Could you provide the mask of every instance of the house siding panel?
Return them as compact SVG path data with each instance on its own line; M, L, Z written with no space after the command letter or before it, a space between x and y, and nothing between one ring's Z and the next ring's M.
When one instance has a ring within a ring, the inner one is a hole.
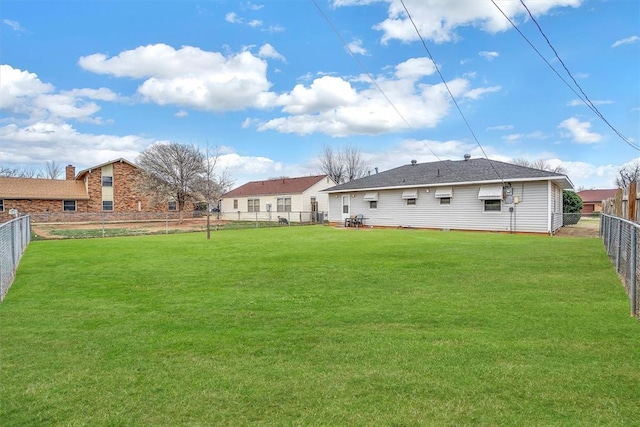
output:
M435 198L435 187L419 189L416 205L407 205L401 196L404 189L388 190L378 190L379 198L376 209L369 209L369 203L363 200L365 191L346 193L350 195L351 210L350 215L363 214L366 219L364 224L376 226L408 227L446 229L529 232L548 232L547 203L547 182L529 182L513 184L514 195L520 198L521 203L514 205L514 212L509 211L509 206L503 202L501 212L484 212L484 202L478 199L479 185L468 185L454 186L450 205L441 205L439 198ZM342 222L341 211L341 197L342 193L332 193L329 198L330 222Z

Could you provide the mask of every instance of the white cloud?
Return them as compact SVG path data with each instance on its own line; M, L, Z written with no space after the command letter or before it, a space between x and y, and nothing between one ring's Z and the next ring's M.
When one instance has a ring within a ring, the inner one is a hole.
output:
M586 106L586 105L582 100L578 99L575 99L567 103L568 106ZM615 101L607 100L596 100L592 101L593 105L602 105L613 104L614 102Z
M435 127L449 112L451 105L451 100L444 83L428 84L421 82L422 77L432 74L435 70L433 63L425 58L412 58L395 66L395 72L392 76L378 77L374 86L366 75L352 80L362 85L363 89L358 90L348 81L340 77L326 76L317 78L309 85L299 84L290 92L279 95L275 102L288 116L274 118L258 125L258 131L273 130L284 133L295 133L300 134L323 133L333 136L362 135L372 135L404 130L409 126L413 128ZM468 79L455 79L446 83L454 96L473 100L479 98L482 94L497 91L500 87L480 88L471 88ZM385 97L378 88L384 92Z
M497 8L490 2L476 1L405 0L404 3L409 11L414 22L423 38L439 43L448 42L457 40L460 36L455 32L459 27L473 26L488 32L494 33L511 29L511 25ZM373 28L383 32L382 39L383 44L395 39L406 42L419 40L411 21L407 18L404 7L400 0L389 0L388 17ZM546 0L531 2L528 6L534 16L546 15L552 9L560 7L579 7L584 0ZM524 20L528 16L518 1L503 1L498 3L504 13L516 22L521 15ZM372 2L365 0L337 0L332 4L336 7L365 5Z
M82 68L95 73L142 79L146 79L138 88L138 92L146 100L162 105L176 105L211 111L239 110L256 105L261 95L268 90L271 84L266 77L267 62L247 51L225 57L221 53L204 51L196 47L184 46L177 50L165 44L156 44L139 47L135 49L122 52L118 55L110 58L103 54L95 54L79 58L79 63Z
M523 138L525 136L522 134L509 134L511 135L506 135L502 137L502 139L508 142L514 142L519 140Z
M499 53L494 51L482 51L480 52L479 53L479 57L480 56L487 60L487 61L491 61L496 58L499 57Z
M475 100L479 99L481 96L487 93L493 93L498 92L501 90L501 86L491 86L493 87L478 88L467 91L469 92L464 93L464 97L467 98Z
M636 43L640 41L640 37L639 37L635 35L633 36L616 41L611 47L614 48L623 45Z
M121 157L134 161L139 152L156 141L131 135L124 136L98 135L78 132L72 125L46 122L38 122L25 127L20 127L14 123L0 128L0 138L3 142L1 154L4 161L15 164L39 164L51 159L68 159L63 161L73 161L80 162L75 166L88 167Z
M3 19L3 24L7 25L8 26L13 30L17 32L25 32L26 30L19 22L7 19Z
M276 59L282 61L282 62L286 62L286 58L278 52L277 51L271 44L266 43L260 47L258 54L259 57L264 58Z
M184 110L180 110L174 114L174 116L180 118L186 117L190 114Z
M248 22L247 25L251 27L258 27L262 26L262 21L260 20L252 20Z
M106 88L93 89L85 88L57 92L53 85L42 82L35 73L14 68L8 65L0 65L0 110L13 114L12 120L16 122L21 120L31 124L39 121L58 122L70 119L86 122L100 123L101 119L93 116L100 110L99 104L88 100L101 101L118 101L118 95Z
M234 12L230 12L225 15L225 21L231 23L236 24L241 23L243 22L242 18L238 17L238 15Z
M514 129L514 126L512 125L496 125L498 126L494 126L486 128L487 131L500 130L510 130Z
M356 39L351 42L347 44L347 50L351 53L355 55L357 54L360 55L364 55L368 54L366 49L362 47L362 40L358 39Z
M567 130L569 132L562 135L571 138L575 142L582 144L590 144L600 142L602 138L601 135L590 131L591 123L587 122L580 122L575 116L565 120L559 125L559 128Z

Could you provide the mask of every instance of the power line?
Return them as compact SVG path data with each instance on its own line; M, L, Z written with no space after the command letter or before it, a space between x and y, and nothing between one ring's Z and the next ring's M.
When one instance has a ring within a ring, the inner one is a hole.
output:
M472 128L450 89L430 51L405 4L404 0L400 0L402 5L420 40L435 68L449 95L468 129L487 160L489 159L485 151ZM489 163L496 174L504 184L504 180L491 161Z
M321 15L342 42L350 55L358 64L363 71L368 77L376 88L406 125L410 130L415 130L378 84L374 78L364 65L356 56L351 49L345 39L344 39L328 17L320 7L315 0L311 0ZM442 162L442 160L429 146L426 142L422 141L425 146L433 155L438 161ZM444 163L449 170L455 175L459 175L445 163Z
M633 148L640 151L640 148L628 138L619 132L602 114L585 93L565 64L562 60L546 35L526 5L523 0L520 1L530 17L563 67L581 93L580 95L559 73L526 36L504 12L496 3L494 0L490 0L492 3L538 55L571 91L588 107L610 127L622 140Z

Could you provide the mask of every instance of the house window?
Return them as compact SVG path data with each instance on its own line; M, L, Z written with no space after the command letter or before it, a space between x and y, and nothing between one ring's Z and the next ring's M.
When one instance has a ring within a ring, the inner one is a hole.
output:
M113 211L113 201L103 201L102 204L102 210L105 211Z
M63 211L76 211L76 201L74 200L64 200L63 203Z
M484 211L487 212L500 212L501 210L501 200L498 200L491 199L487 200L484 200Z
M377 201L372 201L374 200L370 201L369 202L369 209L377 209Z
M2 199L0 199L0 212L4 212L4 200Z
M169 201L168 204L168 210L171 211L176 211L177 209L177 202L175 201Z
M285 197L281 198L277 198L277 212L291 212L291 198L289 197Z
M406 204L409 205L416 205L416 203L418 195L418 191L417 189L413 189L411 190L407 190L403 191L402 195L402 199L406 200Z
M235 199L233 201L233 209L236 209L237 211L238 207L238 201L239 200Z
M250 212L259 212L260 210L260 200L258 199L248 199L248 207L247 211Z
M440 200L440 205L450 205L451 203L451 198L449 197L441 197Z
M102 186L105 187L112 187L113 185L113 177L111 176L102 176Z

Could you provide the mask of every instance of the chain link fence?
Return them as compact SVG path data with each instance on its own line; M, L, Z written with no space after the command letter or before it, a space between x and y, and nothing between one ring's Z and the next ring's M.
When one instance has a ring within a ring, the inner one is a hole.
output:
M637 235L640 233L640 225L628 220L604 214L601 217L600 233L608 255L615 266L617 272L621 278L625 287L626 292L630 299L630 311L632 316L638 317L640 313L640 288L638 278L638 266L640 262L638 247L640 240Z
M3 300L10 287L13 282L18 264L30 240L30 216L22 216L4 223L0 225L0 301Z

